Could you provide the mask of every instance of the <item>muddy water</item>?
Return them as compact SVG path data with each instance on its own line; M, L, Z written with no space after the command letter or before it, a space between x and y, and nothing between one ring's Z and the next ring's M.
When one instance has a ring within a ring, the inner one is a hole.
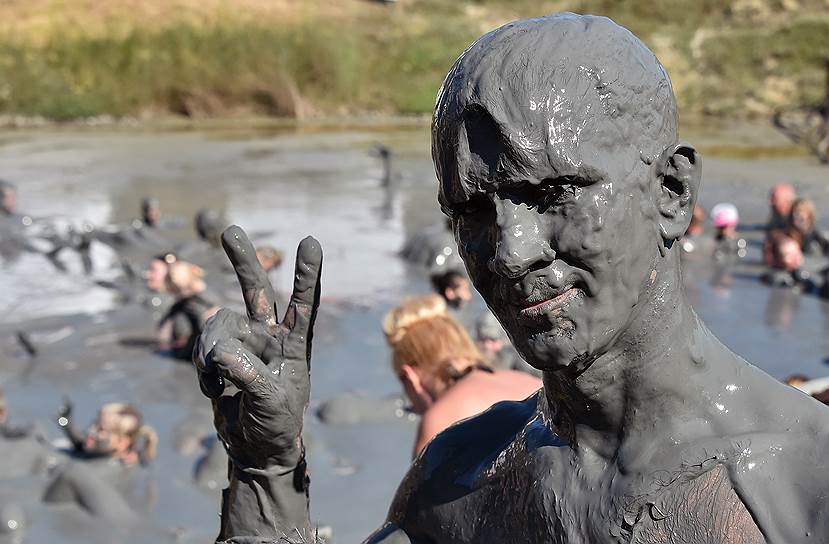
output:
M83 218L97 225L126 223L137 215L139 198L150 193L159 197L165 214L185 219L172 236L182 242L190 237L189 219L199 207L221 208L229 219L289 254L304 235L313 233L325 247L323 302L314 348L312 405L346 391L377 399L398 393L379 326L381 316L404 295L429 291L424 273L407 267L394 255L407 235L439 220L426 130L378 132L349 132L305 134L100 132L14 133L0 136L0 176L19 183L21 209L35 216L56 216L68 224ZM87 422L101 403L120 399L138 404L162 437L158 461L137 480L150 491L143 507L148 512L145 527L107 528L70 509L38 506L37 498L47 476L26 480L0 480L0 496L14 488L30 519L28 543L75 542L148 541L204 542L213 537L217 528L218 492L191 484L196 453L188 445L211 430L208 406L198 393L190 367L151 355L144 344L153 335L152 312L138 305L122 307L109 290L96 286L72 265L68 274L56 274L38 257L25 257L0 269L0 377L15 422L38 421L49 441L60 437L51 420L64 394L74 398L78 422ZM706 261L689 266L688 291L698 312L725 344L778 378L797 371L814 376L828 374L827 305L816 298L767 289L757 281L759 249L753 242L745 262L726 275L714 275ZM386 421L353 425L327 426L309 417L308 434L314 519L333 528L336 542L356 542L381 522L395 488L408 463L415 424L390 414ZM829 172L803 157L738 159L706 157L701 202L707 208L724 199L737 204L746 223L765 221L767 189L777 180L788 179L817 201L819 210L829 208ZM396 151L394 195L380 188L381 165L367 151L381 140ZM34 360L23 353L14 340L15 330L31 330L43 349ZM99 246L94 255L98 278L113 277L112 252ZM292 267L288 264L273 277L283 297L290 287ZM746 234L755 243L759 234Z

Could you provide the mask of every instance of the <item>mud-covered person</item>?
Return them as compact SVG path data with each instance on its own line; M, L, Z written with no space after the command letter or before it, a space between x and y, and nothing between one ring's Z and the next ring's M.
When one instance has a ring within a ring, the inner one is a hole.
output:
M784 229L788 227L790 213L797 196L794 186L787 182L780 182L773 186L769 193L769 199L770 213L766 227L767 232L777 229Z
M144 422L143 414L134 405L123 403L108 403L101 407L96 418L84 432L74 426L72 404L67 400L57 415L56 421L63 431L70 444L69 453L73 459L65 461L54 470L55 474L43 493L43 501L52 504L72 504L94 517L118 523L131 523L137 519L139 512L152 497L140 497L137 488L142 476L134 470L145 467L156 457L158 438L154 429Z
M739 223L739 213L736 207L730 203L719 203L713 207L711 212L712 222L715 229L713 258L717 263L724 264L730 262L738 258L743 258L746 254L746 241L738 236L737 230Z
M283 258L283 253L272 246L268 245L261 245L256 247L256 256L259 263L267 274L276 269L281 265Z
M472 300L472 294L469 280L466 275L457 270L443 270L430 274L430 281L435 292L444 299L447 305L454 310L459 310Z
M79 458L95 458L106 457L115 459L125 465L147 464L155 458L158 439L154 430L151 426L144 424L142 413L134 406L124 403L109 403L102 406L95 419L83 433L75 427L72 417L73 408L71 403L67 401L58 413L57 423L70 443L72 453Z
M0 215L7 217L17 215L17 204L18 200L17 189L15 185L9 182L0 179Z
M167 293L173 296L175 300L170 308L161 320L158 327L158 350L175 358L185 360L191 360L194 345L206 322L218 309L216 296L209 290L204 278L203 268L185 261L177 260L168 265L164 286Z
M31 436L34 430L31 425L24 426L12 425L9 420L9 416L7 403L5 395L1 389L0 392L0 439L5 439L14 440L24 438Z
M387 341L392 350L392 368L401 383L414 412L421 416L413 454L418 454L434 436L455 422L480 413L495 403L506 400L523 400L541 387L541 380L509 369L495 370L478 350L462 325L449 315L444 299L436 295L411 298L389 312L383 320L383 330Z
M541 372L531 366L523 360L512 345L503 328L491 312L486 311L476 319L474 328L476 345L484 357L495 369L514 370L528 373L534 376L541 377Z
M442 209L451 217L460 252L475 286L526 360L544 372L544 389L524 402L503 402L440 433L418 457L399 488L385 524L368 543L498 542L776 544L829 541L829 477L821 469L829 438L829 412L825 406L760 371L722 345L694 313L682 290L679 240L686 231L701 183L701 157L691 145L678 142L676 106L668 75L650 50L629 32L605 18L562 14L508 24L476 40L453 65L438 95L431 139ZM219 540L231 542L306 542L312 539L308 510L308 481L300 430L309 393L310 343L318 300L322 250L313 239L300 243L294 292L283 322L277 321L271 286L252 257L252 247L238 228L225 233L226 248L238 274L247 307L247 317L222 310L208 323L195 356L202 390L213 402L218 432L228 445L232 476L223 503ZM222 397L226 380L233 382L240 393Z
M825 257L829 252L829 235L818 228L815 202L808 199L802 198L796 200L792 205L787 225L786 232L789 236L797 241L804 256L813 257Z

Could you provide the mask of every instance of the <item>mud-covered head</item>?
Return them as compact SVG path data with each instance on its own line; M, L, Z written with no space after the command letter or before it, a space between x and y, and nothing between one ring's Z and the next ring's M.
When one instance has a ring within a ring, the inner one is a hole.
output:
M194 224L196 232L200 239L208 242L215 247L220 247L220 242L221 234L225 227L226 223L221 213L215 209L203 208L196 213Z
M141 202L142 221L148 226L156 226L161 218L161 214L160 203L157 197L149 196L143 198Z
M679 262L669 257L672 241L684 233L692 215L701 164L693 147L677 144L676 104L668 75L652 52L630 32L606 18L568 14L514 22L482 36L464 52L451 69L438 95L432 133L432 154L440 184L439 202L451 218L461 253L473 281L524 357L535 367L554 370L589 361L606 351L627 325L658 260Z

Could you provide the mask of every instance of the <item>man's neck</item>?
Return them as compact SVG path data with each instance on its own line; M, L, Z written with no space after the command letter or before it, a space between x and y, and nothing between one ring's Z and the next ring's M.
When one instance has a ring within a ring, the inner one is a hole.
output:
M577 376L563 372L545 372L544 379L546 398L542 408L557 432L570 440L577 452L591 451L606 460L617 458L621 450L637 458L637 451L646 449L657 426L668 426L677 417L681 417L695 406L698 393L690 389L683 377L693 372L699 358L700 340L705 341L709 334L690 307L681 288L681 278L678 263L669 262L676 255L669 255L662 263L654 281L645 287L626 330L617 338L612 347Z

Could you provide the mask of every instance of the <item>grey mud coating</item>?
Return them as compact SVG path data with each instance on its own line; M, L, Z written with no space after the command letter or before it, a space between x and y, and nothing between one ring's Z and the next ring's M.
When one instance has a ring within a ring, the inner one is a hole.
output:
M439 434L415 462L398 490L386 523L367 543L513 542L576 543L769 543L826 542L829 537L824 459L829 413L823 405L762 373L722 345L696 316L682 290L679 238L687 228L701 182L701 157L692 146L678 142L675 100L668 75L650 50L629 32L606 18L562 14L508 24L480 38L463 53L450 71L438 96L432 134L433 157L440 185L439 202L451 222L470 277L524 358L544 373L544 388L524 402L502 403ZM213 399L219 433L228 445L232 478L224 499L221 539L232 542L304 542L309 528L300 418L308 400L307 383L311 331L317 304L321 253L315 241L304 241L298 255L293 315L311 316L302 322L289 316L277 325L267 283L250 258L243 233L235 229L225 234L226 248L238 272L249 316L223 312L209 322L199 344L197 362L203 391ZM234 397L220 397L227 378L242 391Z

